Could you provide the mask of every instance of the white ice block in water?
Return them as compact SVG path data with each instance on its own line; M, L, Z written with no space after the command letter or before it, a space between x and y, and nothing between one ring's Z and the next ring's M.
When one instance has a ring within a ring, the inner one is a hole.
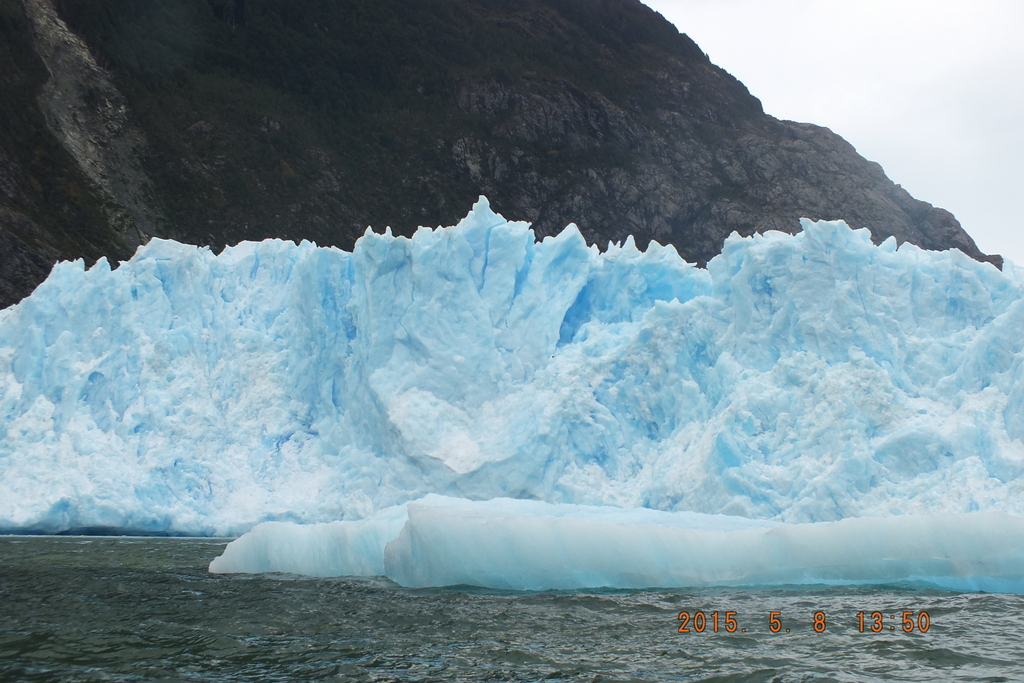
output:
M385 574L384 551L386 544L397 536L407 519L405 506L394 506L384 510L367 520L334 522L306 525L287 522L265 522L228 544L223 553L211 562L209 570L214 573L288 573L322 577L337 576L376 576Z
M408 587L466 585L515 590L779 585L784 584L876 584L913 583L952 589L1024 593L1024 518L997 512L858 518L822 523L790 524L729 516L592 506L560 505L505 499L477 502L432 495L406 505L407 515L389 510L386 525L351 523L342 534L334 524L309 527L292 524L263 525L235 541L211 565L211 572L279 571L318 576L383 574ZM384 528L396 535L384 541Z

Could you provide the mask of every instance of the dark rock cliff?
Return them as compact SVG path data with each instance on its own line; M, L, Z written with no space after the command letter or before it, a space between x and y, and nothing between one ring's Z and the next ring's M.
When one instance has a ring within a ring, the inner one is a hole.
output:
M601 245L633 234L642 248L650 239L671 243L690 261L704 263L718 252L726 235L773 229L794 232L799 217L844 219L854 227L868 226L878 241L891 235L929 249L958 248L978 260L1002 261L982 254L950 213L913 198L838 136L819 126L777 120L763 113L759 101L659 15L633 0L223 0L0 0L0 305L9 305L30 292L57 258L125 258L151 234L214 247L272 236L349 247L368 225L409 235L419 225L453 224L482 193L508 218L530 220L542 236L575 222L588 239Z

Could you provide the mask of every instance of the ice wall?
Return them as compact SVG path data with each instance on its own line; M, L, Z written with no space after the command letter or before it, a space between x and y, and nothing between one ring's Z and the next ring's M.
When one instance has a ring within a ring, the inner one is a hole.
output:
M113 271L103 260L86 272L81 262L60 264L31 297L0 313L0 529L52 531L93 527L189 534L238 534L265 520L313 522L360 519L431 492L478 499L505 497L733 515L798 523L914 513L989 511L1024 513L1024 305L1018 280L956 252L932 253L891 241L872 246L867 230L852 231L841 223L804 223L801 234L731 238L705 271L682 262L671 247L589 249L575 227L537 243L525 223L508 223L481 201L457 227L418 231L411 240L367 232L352 253L278 241L240 244L221 253L156 239Z
M544 503L535 501L496 499L480 502L431 495L364 520L316 525L268 522L230 543L209 568L216 573L283 572L319 576L384 575L408 587L468 585L510 590L727 586L797 584L912 584L958 590L1024 593L1024 517L992 512L847 519L833 522L790 524L719 515Z

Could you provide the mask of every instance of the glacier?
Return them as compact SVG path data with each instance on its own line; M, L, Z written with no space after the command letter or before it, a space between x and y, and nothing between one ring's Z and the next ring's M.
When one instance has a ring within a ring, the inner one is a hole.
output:
M266 543L303 543L298 525L375 523L359 552L339 546L325 565L380 569L385 545L398 541L414 507L431 494L480 502L500 498L585 507L584 521L599 507L743 518L797 526L857 519L960 515L1009 528L1024 509L1024 279L1012 265L1003 272L953 251L933 253L891 239L874 246L867 229L852 230L841 222L802 222L802 232L730 237L704 270L684 262L671 247L626 243L590 248L574 226L537 242L527 223L504 220L482 198L456 227L418 230L411 239L367 231L351 252L277 240L239 244L220 253L156 238L114 269L103 258L87 270L81 261L60 263L29 298L0 312L0 533L95 531L238 537L264 521L281 524ZM356 527L340 526L333 538L348 538Z

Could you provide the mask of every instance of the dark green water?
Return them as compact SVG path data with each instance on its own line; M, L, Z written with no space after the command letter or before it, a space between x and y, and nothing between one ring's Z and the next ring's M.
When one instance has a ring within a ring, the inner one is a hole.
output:
M874 589L647 591L523 594L464 589L410 590L383 579L300 579L276 576L214 576L205 571L209 561L221 551L224 541L180 539L0 537L0 681L423 681L446 680L487 681L1024 681L1024 596ZM713 633L710 619L703 633L678 633L678 612L719 612L719 633ZM930 631L905 633L899 623L904 611L930 613ZM882 633L859 632L857 614L877 611L884 613ZM770 633L767 620L771 611L781 612L782 632ZM815 612L825 612L825 632L816 634L811 623ZM725 632L726 611L736 611L737 633Z

